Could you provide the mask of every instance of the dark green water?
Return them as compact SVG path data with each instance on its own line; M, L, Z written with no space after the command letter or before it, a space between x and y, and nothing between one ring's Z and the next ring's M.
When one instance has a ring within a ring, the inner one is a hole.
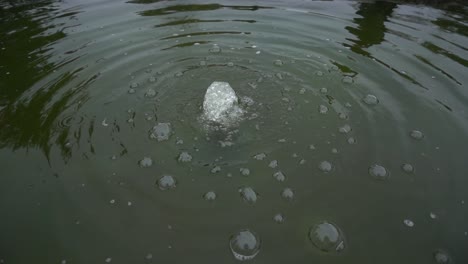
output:
M82 1L0 1L0 214L0 263L238 263L230 249L230 237L245 228L257 234L261 251L249 263L468 263L468 7L459 5L434 7L377 2L329 1L135 1L86 0ZM228 81L239 97L250 97L254 102L234 126L216 131L201 119L204 93L212 81ZM343 240L339 251L322 252L309 238L310 228L325 221L338 227ZM150 132L157 123L170 123L172 133L167 141L151 140ZM176 178L176 188L160 190L156 181L166 174ZM238 189L250 186L258 195L256 203L244 202ZM193 156L189 162L177 161L183 151ZM292 189L293 199L282 198L284 188ZM280 183L272 175L280 170L286 178ZM142 167L138 162L148 156L152 166ZM215 191L216 200L205 200L204 193ZM281 213L285 222L277 223L273 217ZM267 155L262 161L253 157L260 153ZM242 175L241 168L249 168L249 175Z

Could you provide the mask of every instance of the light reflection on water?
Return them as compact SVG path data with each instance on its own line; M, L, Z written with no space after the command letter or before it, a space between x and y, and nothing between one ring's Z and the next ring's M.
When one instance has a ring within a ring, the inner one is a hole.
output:
M65 263L214 262L236 263L237 256L230 251L230 236L250 230L262 245L246 255L261 263L307 263L314 262L347 263L377 262L382 263L466 263L468 242L466 176L467 108L467 6L456 5L423 6L385 2L321 1L317 2L285 1L246 1L207 3L199 1L103 1L59 2L55 1L0 1L0 128L1 204L5 217L0 225L0 259L5 263ZM207 129L201 118L204 93L213 81L227 81L246 105L242 122L228 129ZM151 140L158 124L169 124L163 140ZM319 239L309 237L314 227L321 227ZM322 251L318 245L333 249L333 253ZM251 238L238 243L249 245Z

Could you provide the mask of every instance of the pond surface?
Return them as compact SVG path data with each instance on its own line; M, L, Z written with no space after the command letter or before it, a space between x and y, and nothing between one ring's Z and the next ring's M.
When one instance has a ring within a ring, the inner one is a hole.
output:
M255 263L468 263L468 70L468 6L450 5L435 7L378 2L326 1L165 1L149 0L117 1L1 1L0 6L0 231L0 263L236 263L240 261ZM237 97L239 114L223 123L204 118L204 95L214 81L228 83Z

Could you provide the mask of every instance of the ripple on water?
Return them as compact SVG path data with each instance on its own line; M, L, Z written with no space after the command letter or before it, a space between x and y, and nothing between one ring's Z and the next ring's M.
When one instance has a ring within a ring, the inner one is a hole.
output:
M329 253L342 251L345 247L345 243L343 235L340 229L334 224L325 221L317 224L311 227L309 231L309 238L313 245L320 250Z
M259 253L261 245L261 241L259 236L255 232L245 229L233 234L230 238L229 245L232 253L236 259L240 261L251 260Z

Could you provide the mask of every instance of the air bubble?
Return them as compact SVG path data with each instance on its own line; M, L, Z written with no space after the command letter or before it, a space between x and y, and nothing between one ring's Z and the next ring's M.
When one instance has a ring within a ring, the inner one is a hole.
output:
M215 45L208 51L211 53L219 53L221 52L221 48L219 46Z
M128 94L134 94L136 92L135 89L131 88L128 90Z
M286 178L284 174L280 171L276 172L273 175L273 176L277 181L281 182L285 181L285 177Z
M319 108L319 113L322 114L326 114L328 111L328 107L324 105L320 105Z
M322 161L322 163L321 161L318 167L322 172L327 173L331 172L333 168L332 164L330 162L326 161Z
M418 140L422 140L424 138L424 134L420 131L416 130L414 130L410 132L410 136L414 139Z
M212 174L217 173L221 171L221 167L219 166L214 166L216 167L212 168L211 173L214 173Z
M244 229L232 235L230 239L229 245L232 253L237 260L241 261L250 260L254 258L258 254L260 250L261 242L259 236L255 233L247 229Z
M240 168L240 173L245 176L251 175L250 174L250 170L247 168Z
M276 214L273 218L273 219L276 223L280 224L284 223L285 219L285 217L281 214L280 213Z
M192 156L187 152L181 152L178 158L179 163L180 162L188 162L192 161Z
M227 65L229 67L233 67L234 65L234 63L232 62L228 62Z
M349 76L345 76L342 80L343 83L349 84L353 83L353 78Z
M139 161L139 163L140 167L145 168L151 167L153 163L152 159L149 157L144 157L143 159Z
M348 133L352 130L350 126L351 125L346 124L345 125L339 128L339 132L342 133L346 134L347 133Z
M153 76L152 75L149 79L150 82L156 82L157 78Z
M276 168L278 165L278 161L276 160L272 160L269 164L268 166L271 168Z
M323 72L319 71L317 71L316 74L318 76L323 76Z
M324 87L320 89L320 91L322 94L326 94L328 91L328 89Z
M204 199L208 201L212 201L216 199L216 193L214 191L210 191L206 193L205 193L203 197L204 197Z
M353 137L351 137L347 139L348 144L356 144L357 142L355 138Z
M138 87L140 85L137 83L133 83L130 85L131 86L129 87L134 89Z
M274 65L278 66L282 66L283 64L284 63L280 60L275 60L274 63Z
M414 227L414 222L408 219L406 219L403 221L406 226L410 227Z
M145 94L145 97L150 98L155 97L157 93L156 92L154 89L148 89Z
M438 264L446 264L450 263L450 259L451 259L449 255L446 251L442 250L438 249L440 250L436 250L433 255L434 257L435 262Z
M282 191L281 195L283 199L290 201L294 198L294 193L291 188L286 188Z
M241 196L244 201L250 204L254 204L257 200L257 193L250 187L244 187L239 190Z
M171 127L170 123L158 123L157 125L153 127L151 133L150 132L150 137L151 139L155 139L158 141L163 141L168 140L171 134Z
M174 177L169 175L164 175L166 176L162 176L157 182L158 187L162 190L166 190L175 188L176 186L176 181Z
M260 153L256 155L253 157L253 158L257 160L264 160L266 158L266 154L264 153Z
M380 180L385 180L389 177L389 173L387 172L386 168L380 165L376 164L372 165L371 165L368 170L369 174L374 178Z
M206 61L200 61L199 64L201 66L206 66L207 65Z
M410 164L402 164L402 166L401 167L404 172L410 174L414 172L414 167Z
M338 252L342 251L345 247L345 242L342 233L339 228L335 225L331 223L324 221L310 228L309 234L309 238L313 245L322 251L331 253L332 252Z
M364 102L368 105L375 105L379 103L379 101L376 96L369 94L367 94L363 99Z

